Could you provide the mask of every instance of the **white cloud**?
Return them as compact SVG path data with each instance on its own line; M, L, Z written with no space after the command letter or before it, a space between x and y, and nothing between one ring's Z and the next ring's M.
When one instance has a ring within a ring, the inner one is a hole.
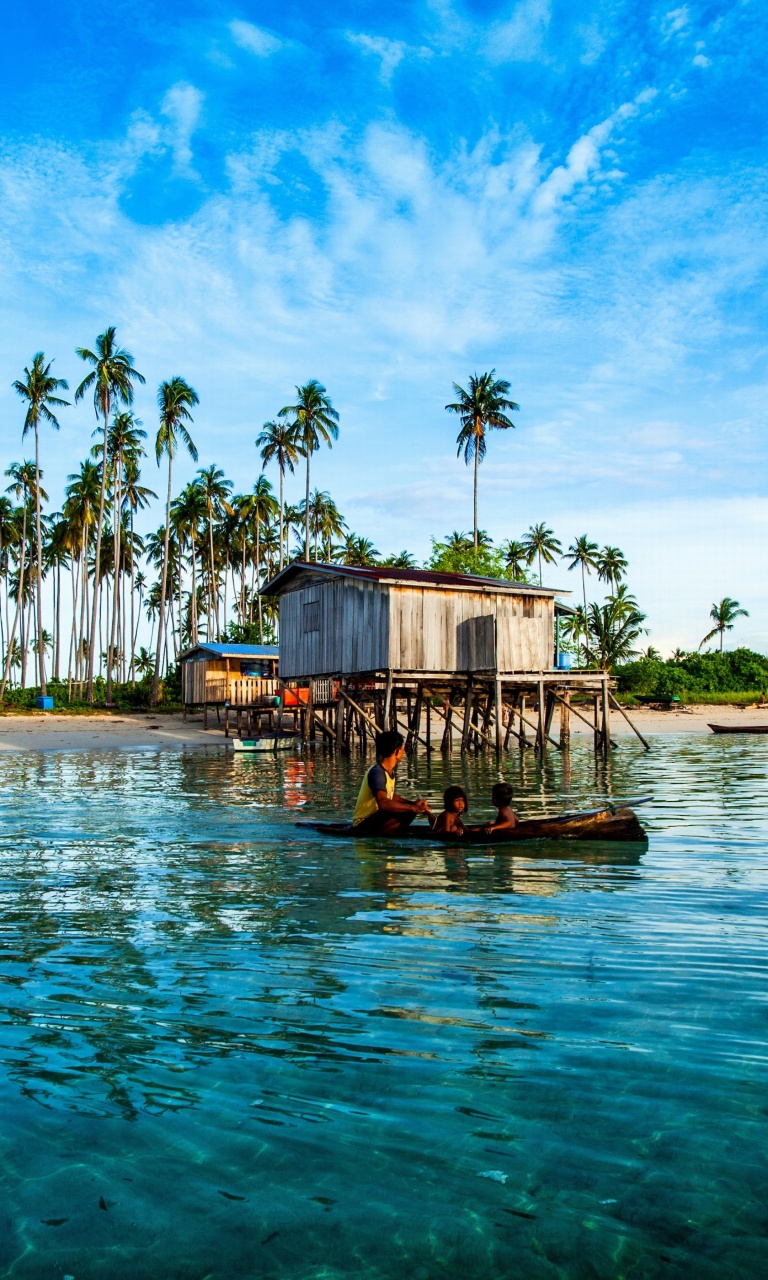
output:
M552 212L563 198L571 194L578 185L582 184L599 169L601 158L601 149L608 141L616 125L636 115L642 106L647 105L655 96L655 91L646 89L636 96L632 102L623 104L605 120L594 126L574 143L569 151L564 165L557 166L541 184L533 200L534 210L541 215Z
M700 53L695 55L692 61L693 66L704 68L711 66L711 59L705 55Z
M229 23L229 30L235 44L247 51L259 57L268 57L276 52L283 46L283 42L266 30L249 22L241 20L234 20Z
M486 57L493 63L508 61L534 61L542 56L551 16L550 0L519 0L511 17L505 21L490 24L484 50Z
M379 77L383 84L390 84L395 70L406 57L428 58L432 57L432 51L425 47L414 48L402 41L389 39L381 36L371 36L366 34L347 32L346 37L348 41L360 49L364 54L380 60Z
M193 155L191 145L191 140L199 121L204 95L197 89L188 83L178 83L168 90L161 103L161 113L169 122L164 131L164 139L172 150L175 170L182 176L197 177L192 166Z
M682 6L667 12L661 20L661 27L662 33L666 39L670 39L674 36L683 36L690 29L690 13L687 6Z

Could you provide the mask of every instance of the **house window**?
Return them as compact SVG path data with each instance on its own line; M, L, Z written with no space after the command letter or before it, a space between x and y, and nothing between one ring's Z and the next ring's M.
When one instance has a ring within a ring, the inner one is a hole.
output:
M523 600L523 618L534 618L534 597L525 597Z
M314 601L303 604L303 629L304 633L318 632L320 629L320 605L319 601Z

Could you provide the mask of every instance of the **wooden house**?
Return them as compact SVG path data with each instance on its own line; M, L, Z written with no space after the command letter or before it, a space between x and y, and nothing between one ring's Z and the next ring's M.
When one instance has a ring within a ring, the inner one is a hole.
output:
M405 678L532 673L555 669L555 590L501 580L419 570L391 568L358 568L293 562L270 582L264 592L280 598L280 675L283 680L300 680L335 675L351 677L391 672Z
M272 707L280 696L280 683L278 677L278 650L277 646L201 643L181 654L182 678L182 701L184 706L230 706L234 708Z

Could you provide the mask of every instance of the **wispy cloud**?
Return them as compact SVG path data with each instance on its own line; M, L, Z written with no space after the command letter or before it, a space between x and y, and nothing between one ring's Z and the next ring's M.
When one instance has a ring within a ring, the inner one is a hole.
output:
M404 59L410 57L423 59L432 57L432 51L425 46L413 47L400 40L394 40L381 36L374 36L362 33L347 32L346 37L349 42L361 50L363 54L379 59L379 79L386 85L390 84L395 71Z
M234 43L241 48L258 57L266 58L275 53L283 47L284 42L268 31L252 23L242 20L234 20L229 23L229 30Z
M170 147L173 155L174 168L179 175L191 177L197 176L192 165L193 154L191 144L191 139L199 124L204 95L191 84L179 83L168 90L163 99L160 108L161 114L169 122L164 131L164 139ZM145 135L148 142L151 136L151 131Z
M484 51L489 61L496 64L505 61L532 61L540 58L544 51L546 38L551 18L551 0L519 0L508 19L492 23L487 34Z

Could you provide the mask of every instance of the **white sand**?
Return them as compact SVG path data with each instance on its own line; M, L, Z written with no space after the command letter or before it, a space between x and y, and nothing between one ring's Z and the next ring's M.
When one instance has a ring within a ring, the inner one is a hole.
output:
M209 715L209 729L204 731L202 715L191 716L184 722L182 715L121 714L68 715L63 713L34 712L27 714L0 714L0 752L32 750L93 750L150 747L219 747L225 742L223 724L217 728L215 712ZM753 708L744 710L733 706L698 706L683 710L657 711L636 708L628 714L645 737L662 734L709 733L708 722L730 725L768 724L768 709ZM611 731L614 737L633 733L619 712L612 710ZM589 734L591 730L574 716L570 719L573 737ZM557 739L559 718L556 712L551 735Z

